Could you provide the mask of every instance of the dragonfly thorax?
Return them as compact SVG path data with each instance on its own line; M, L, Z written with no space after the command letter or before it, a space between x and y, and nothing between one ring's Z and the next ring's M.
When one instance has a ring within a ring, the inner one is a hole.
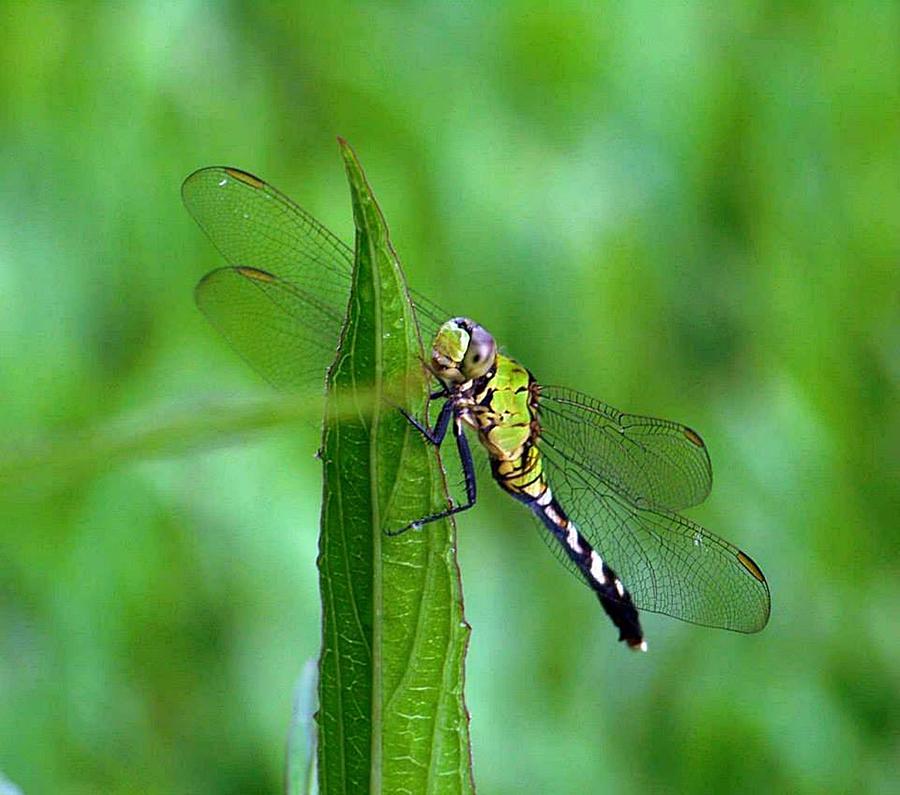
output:
M456 317L443 324L436 335L432 346L431 368L437 377L446 383L461 384L484 376L495 363L497 347L494 338L484 327L465 317Z

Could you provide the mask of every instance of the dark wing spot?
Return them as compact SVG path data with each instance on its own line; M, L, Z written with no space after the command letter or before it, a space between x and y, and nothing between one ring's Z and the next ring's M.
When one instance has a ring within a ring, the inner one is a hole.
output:
M684 432L685 437L693 444L698 447L702 448L705 446L703 441L701 437L696 432L689 428L685 427Z
M258 268L252 268L247 265L240 265L234 269L242 276L244 276L249 279L255 279L259 282L274 282L278 278L267 271L262 271Z
M253 175L237 169L231 168L224 168L225 172L235 179L255 189L262 189L266 184L261 180Z
M766 580L761 570L755 562L747 555L743 551L739 551L737 555L738 560L750 573L753 577L762 583L766 583Z
M235 269L239 274L247 278L265 282L275 282L277 277L270 273L259 269L247 266L238 266Z

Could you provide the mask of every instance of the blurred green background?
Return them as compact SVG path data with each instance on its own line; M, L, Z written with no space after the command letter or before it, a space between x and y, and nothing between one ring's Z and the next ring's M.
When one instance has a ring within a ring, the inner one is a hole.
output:
M191 292L197 279L221 261L179 203L181 179L200 165L232 164L264 176L348 240L353 226L335 135L353 143L385 211L411 284L451 310L478 318L544 381L572 385L626 410L680 419L704 433L717 475L711 499L688 514L746 549L767 573L773 597L772 621L760 636L739 636L645 615L650 654L628 655L589 592L552 560L523 509L486 487L481 505L458 522L466 611L473 630L467 673L476 780L482 793L685 792L896 792L900 746L900 569L897 552L900 335L900 5L748 2L729 7L647 3L404 3L316 4L11 2L0 10L0 667L0 770L27 793L279 793L293 685L320 642L316 542L321 484L315 431L300 422L234 437L246 402L271 394L194 309ZM193 440L215 415L211 439Z

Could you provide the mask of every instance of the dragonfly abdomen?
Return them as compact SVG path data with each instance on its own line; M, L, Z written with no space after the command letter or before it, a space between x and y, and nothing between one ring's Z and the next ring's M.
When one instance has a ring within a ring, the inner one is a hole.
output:
M537 443L540 433L537 384L529 371L510 358L498 354L495 370L480 385L468 407L471 412L468 421L478 429L480 438L489 453L494 478L503 489L531 508L562 548L566 557L597 596L604 610L620 631L620 638L632 648L645 649L638 613L630 595L618 577L572 522L554 497L544 475L544 461Z
M553 495L549 485L544 484L544 491L539 497L517 497L527 504L561 545L567 557L575 566L589 587L594 591L604 610L620 632L619 640L626 642L631 649L646 651L646 647L637 610L630 595L613 569L606 564L601 555L587 540L568 517Z

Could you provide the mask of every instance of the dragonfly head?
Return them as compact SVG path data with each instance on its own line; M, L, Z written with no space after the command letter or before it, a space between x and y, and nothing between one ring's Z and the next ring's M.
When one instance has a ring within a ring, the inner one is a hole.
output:
M442 325L435 338L432 349L431 368L438 377L446 382L460 384L485 375L494 364L496 356L496 342L488 331L470 319L462 316L450 320Z

